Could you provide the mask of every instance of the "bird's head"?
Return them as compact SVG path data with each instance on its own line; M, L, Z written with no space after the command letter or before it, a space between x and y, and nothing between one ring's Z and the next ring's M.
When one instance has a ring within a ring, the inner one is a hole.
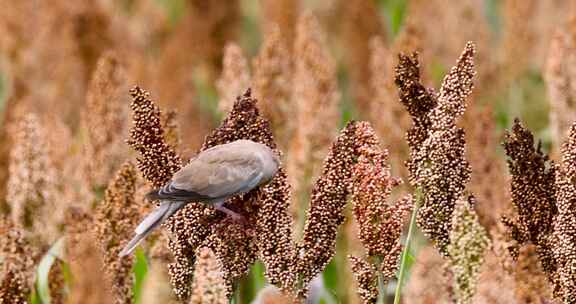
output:
M265 179L267 181L271 181L276 175L278 171L281 166L281 160L280 153L271 149L268 147L266 147L267 153L265 153L265 159L267 159L268 160L264 162L264 169L263 167Z

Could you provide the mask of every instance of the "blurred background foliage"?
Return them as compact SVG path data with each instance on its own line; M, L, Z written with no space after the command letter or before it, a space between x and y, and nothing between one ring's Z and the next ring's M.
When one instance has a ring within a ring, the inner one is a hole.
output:
M526 58L513 58L507 60L518 61L523 65L508 79L502 70L488 71L490 80L480 84L474 98L474 103L488 105L493 109L492 116L498 134L509 128L514 117L519 117L544 145L545 151L550 151L554 143L549 121L550 105L544 78L543 59L544 53L533 52ZM337 11L344 0L305 0L300 3L302 11L309 10L315 12L326 35L330 53L336 59L338 86L340 94L340 128L351 120L366 118L356 100L350 72L351 66L346 63L347 43L339 33L341 29L341 15L346 12ZM215 127L223 116L218 109L219 96L216 81L222 67L222 51L213 56L207 55L200 59L204 62L196 62L188 72L193 100L197 107L193 111L199 111L204 119L201 130L207 130ZM510 39L505 32L506 18L510 18L510 13L504 12L505 0L471 1L480 4L482 12L476 12L488 26L488 38L478 42L480 55L487 60L479 63L480 68L493 57L499 56L499 47L504 39ZM254 58L258 53L263 40L262 23L263 14L260 2L255 0L239 0L238 5L240 14L234 39L241 47L246 58ZM346 254L337 254L322 274L322 291L317 303L345 303L353 291L342 277L346 276ZM375 0L387 45L392 45L405 27L411 0ZM143 49L150 54L161 54L158 46L174 32L178 31L188 12L186 0L152 0L166 20L167 26ZM427 76L425 80L429 86L439 87L443 78L456 58L452 55L425 53L428 47L425 43L421 46L424 52L423 67ZM239 282L234 303L252 303L266 284L263 264L259 262L252 267L249 275ZM142 250L138 250L133 268L135 279L134 283L135 303L141 303L141 292L149 267L146 256ZM4 61L0 66L0 110L5 111L15 77L6 67L10 64ZM44 267L38 270L37 283L31 303L47 303L48 287L46 283L48 273ZM437 44L449 43L439 25L440 21L432 18L428 20L418 20L437 33L434 37L425 37L423 41L436 40ZM428 241L418 233L409 258L409 266L420 261L415 258ZM120 0L120 17L130 18L139 0ZM179 92L171 95L172 88L164 88L157 91L152 90L152 94L164 98L181 98L185 93ZM440 2L447 6L457 5L449 1L433 1L429 4L424 1L413 1L421 12ZM339 233L336 252L347 252L348 242L347 233ZM200 141L184 139L189 145L184 148L189 156L199 147ZM458 23L449 26L475 27L480 25L461 18ZM163 20L143 20L138 26L144 27ZM179 101L163 100L163 106L167 107ZM461 49L466 41L461 39L455 49ZM46 262L51 265L54 261L49 252ZM551 37L552 33L548 31L535 34ZM534 39L531 43L541 43L547 39ZM389 289L391 297L395 282L391 282ZM458 38L473 40L477 37L465 37ZM193 50L189 56L198 56ZM97 196L102 199L102 190ZM175 84L175 88L184 88ZM78 126L72 122L69 126ZM207 5L199 2L198 6ZM178 66L171 66L176 71Z

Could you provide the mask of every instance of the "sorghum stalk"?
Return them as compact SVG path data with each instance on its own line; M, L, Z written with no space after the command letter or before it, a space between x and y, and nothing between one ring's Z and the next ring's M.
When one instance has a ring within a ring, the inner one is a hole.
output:
M415 195L414 206L411 217L409 227L403 252L401 258L401 263L399 271L398 279L395 293L394 304L399 304L400 302L401 293L402 285L404 277L404 273L406 272L405 267L407 267L407 263L408 257L410 250L410 242L416 226L416 217L420 203L423 197L423 194L420 188L416 188ZM383 290L380 290L380 293L383 294Z

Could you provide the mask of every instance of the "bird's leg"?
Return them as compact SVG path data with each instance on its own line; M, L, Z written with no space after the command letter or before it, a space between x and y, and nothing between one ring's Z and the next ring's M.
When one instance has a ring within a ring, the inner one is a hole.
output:
M239 222L243 222L246 220L244 216L234 211L229 209L224 206L224 202L221 202L214 204L215 209L225 213L229 216L235 221Z

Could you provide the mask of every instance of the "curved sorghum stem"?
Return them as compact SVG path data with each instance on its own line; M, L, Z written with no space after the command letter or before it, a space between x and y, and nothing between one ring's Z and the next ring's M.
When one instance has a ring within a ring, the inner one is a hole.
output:
M411 217L410 222L409 228L405 243L405 247L402 254L401 259L401 263L399 271L398 280L395 293L394 304L399 304L400 302L401 292L403 283L404 275L406 271L407 263L410 250L411 240L413 234L415 229L416 223L416 217L420 201L423 197L422 191L418 187L415 192L415 197L414 206Z

